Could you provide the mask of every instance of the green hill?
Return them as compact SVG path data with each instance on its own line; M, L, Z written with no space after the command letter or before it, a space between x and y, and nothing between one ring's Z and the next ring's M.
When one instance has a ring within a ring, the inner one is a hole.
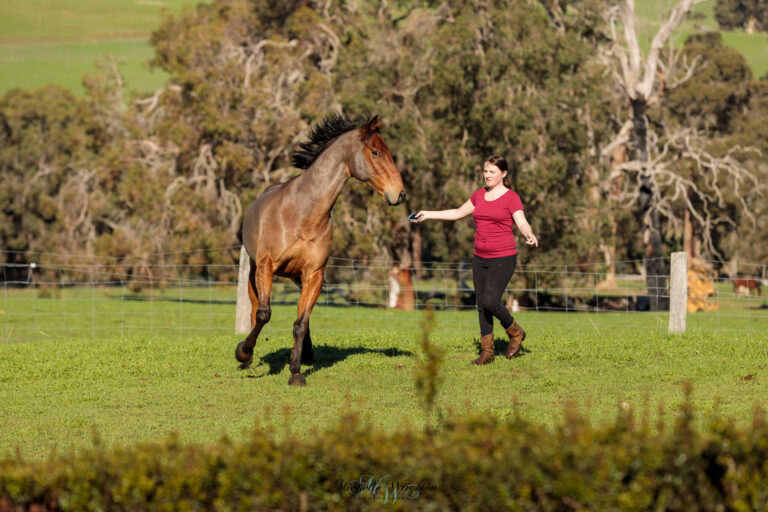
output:
M0 4L0 94L12 88L35 88L51 82L63 84L79 94L83 91L81 83L83 73L94 71L94 62L107 54L116 55L123 63L121 67L128 89L153 90L162 85L168 76L158 70L151 71L146 63L153 56L153 50L148 41L151 31L160 23L162 11L179 12L186 0L79 0L75 2L60 0L3 0Z
M764 32L756 32L748 35L743 29L737 31L721 31L724 44L737 50L744 56L751 68L754 76L759 78L768 73L768 34ZM673 7L677 4L677 0L636 0L636 12L639 19L639 32L644 49L648 50L652 38ZM717 31L719 26L713 16L715 0L710 0L694 7L693 11L676 31L675 45L682 45L686 38L692 33L712 30Z
M82 74L94 70L94 62L106 54L116 55L122 62L121 68L128 89L151 91L161 86L167 77L162 71L149 69L146 63L152 56L153 50L148 43L149 34L159 24L162 11L179 12L187 1L179 0L79 0L75 2L60 0L4 0L0 5L0 94L14 87L33 88L52 82L63 84L77 93L82 93ZM724 43L743 53L758 78L768 72L768 37L765 33L747 34L742 31L723 32ZM643 43L647 47L661 20L676 2L672 0L637 0L637 10ZM699 30L717 30L717 25L713 17L714 0L696 6L699 18L688 19L678 31L676 41L681 44L690 33Z

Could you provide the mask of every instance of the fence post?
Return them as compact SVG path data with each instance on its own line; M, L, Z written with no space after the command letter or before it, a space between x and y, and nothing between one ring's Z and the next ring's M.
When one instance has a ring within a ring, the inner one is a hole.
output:
M686 329L687 283L687 252L674 252L671 256L670 283L670 308L668 332L671 334L680 333L684 333Z
M251 328L250 320L251 306L248 291L248 282L250 270L250 259L244 247L241 247L239 264L237 292L236 307L235 334L246 334L250 332Z

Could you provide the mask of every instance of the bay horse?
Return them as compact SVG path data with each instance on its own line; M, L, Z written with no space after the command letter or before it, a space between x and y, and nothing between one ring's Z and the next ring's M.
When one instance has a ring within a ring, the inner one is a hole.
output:
M378 117L352 121L348 115L333 113L316 125L293 158L293 165L305 171L287 181L269 186L250 206L245 214L242 227L242 241L250 260L248 288L251 305L251 333L236 347L235 356L242 370L252 363L254 346L261 330L271 317L270 296L274 275L289 277L301 287L298 305L298 315L293 327L294 342L289 365L291 373L289 385L305 385L306 381L300 370L301 363L312 364L313 356L309 325L310 314L321 292L326 264L332 248L332 209L346 181L352 177L364 182L392 206L400 204L405 196L402 178L381 135L381 123Z

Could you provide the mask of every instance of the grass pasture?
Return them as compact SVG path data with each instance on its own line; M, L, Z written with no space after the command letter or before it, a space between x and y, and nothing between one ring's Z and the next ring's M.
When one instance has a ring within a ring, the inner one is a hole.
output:
M133 298L120 288L76 288L59 291L58 297L40 298L34 290L3 289L0 306L0 455L18 448L28 457L43 457L54 446L65 449L89 444L94 426L107 444L129 445L161 438L176 430L185 442L213 442L224 433L237 440L258 421L303 434L333 426L345 411L356 411L384 430L394 430L405 421L420 427L425 419L413 379L418 360L421 313L319 304L311 318L316 364L302 368L309 384L304 389L287 386L294 305L277 305L256 347L253 366L239 371L233 353L240 336L233 334L234 290L227 288L167 289L146 301L148 292ZM516 318L529 331L522 357L508 362L503 356L505 337L497 325L497 360L480 369L469 364L478 352L475 311L438 311L431 340L445 349L437 405L443 415L472 409L504 417L517 414L550 425L562 418L565 407L579 407L595 425L614 418L618 405L625 402L655 418L671 419L683 398L682 383L691 380L700 421L714 411L747 423L756 402L768 407L768 309L756 302L722 307L716 312L688 315L689 334L677 336L666 335L666 313L519 313Z
M80 0L73 3L60 0L4 0L0 5L0 94L16 87L30 89L50 83L59 83L79 94L83 92L81 81L83 73L96 73L94 63L106 55L114 55L122 61L121 68L128 90L152 91L163 85L168 76L160 70L150 70L147 63L153 57L153 49L148 43L151 32L159 26L163 10L173 13L179 13L184 5L200 3L181 0Z
M193 5L200 2L184 0L81 0L73 3L60 0L38 0L31 2L20 0L4 0L0 5L0 95L15 87L30 89L50 83L60 83L80 95L83 91L81 81L83 73L95 73L94 63L107 54L117 56L123 63L120 69L124 75L127 90L152 91L162 86L168 76L160 70L150 70L147 64L154 52L148 43L149 35L160 23L162 10L179 13L185 4ZM768 70L768 35L761 33L747 34L743 31L723 31L724 43L740 51L745 57L756 77L763 76ZM672 0L644 0L636 3L641 43L647 52L651 39L663 19L676 2ZM694 10L703 18L686 20L676 32L676 44L680 45L689 34L701 30L718 30L713 16L714 0L697 5Z
M721 31L723 39L723 44L739 51L745 58L750 67L755 78L759 78L768 73L768 32L756 32L749 34L744 30ZM643 0L634 2L638 21L638 28L639 42L645 53L649 50L653 37L674 6L679 2L675 0ZM688 18L684 20L674 33L674 43L676 47L682 46L688 36L694 33L704 31L719 31L718 24L714 17L715 0L709 0L695 6Z
M81 41L39 42L27 42L12 44L0 44L0 92L3 93L13 88L32 89L51 83L58 83L78 94L83 94L82 78L85 74L96 75L98 71L94 64L108 55L118 56L120 63L119 68L125 79L128 91L135 89L144 92L159 89L167 79L167 75L161 69L151 70L147 63L153 56L153 50L143 37L139 39L133 38L122 38L97 42Z

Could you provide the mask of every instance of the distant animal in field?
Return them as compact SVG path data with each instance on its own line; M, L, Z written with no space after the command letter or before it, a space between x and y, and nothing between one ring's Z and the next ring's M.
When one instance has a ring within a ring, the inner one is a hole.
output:
M733 294L750 295L754 289L756 291L758 296L761 296L761 287L759 281L753 279L745 278L740 279L733 279Z

